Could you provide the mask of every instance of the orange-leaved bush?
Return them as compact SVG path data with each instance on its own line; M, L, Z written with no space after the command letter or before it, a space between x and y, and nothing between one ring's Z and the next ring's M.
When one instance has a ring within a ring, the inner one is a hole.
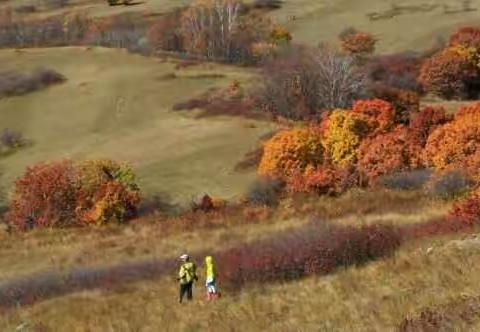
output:
M352 112L357 115L366 122L368 126L369 134L375 135L386 132L393 128L395 121L395 110L392 104L386 101L380 99L374 98L376 99L364 100L360 100L356 101L353 105Z
M408 135L407 129L403 126L399 126L390 132L366 139L362 143L359 148L358 155L358 161L357 165L360 171L366 175L371 180L383 175L406 170L411 169L411 151L407 143Z
M465 168L473 176L477 176L479 172L475 165L479 165L480 158L480 112L474 111L476 107L464 108L451 122L435 129L428 139L425 148L424 155L427 166L440 170L455 168ZM476 108L480 108L480 104L477 104Z
M28 168L22 177L17 180L7 219L10 224L19 229L28 229L34 227L48 227L73 226L114 221L121 222L134 214L139 200L139 190L135 183L135 177L130 167L106 160L81 162L66 161L39 164Z
M352 30L351 32L340 36L341 44L342 49L346 52L353 55L363 55L372 54L375 50L375 46L377 41L371 34Z
M447 99L458 98L470 98L475 91L475 87L478 86L479 74L479 55L474 48L468 48L463 45L457 45L445 49L437 53L425 61L421 68L418 80L423 86L426 91Z
M323 136L322 143L328 157L333 163L342 165L355 163L357 149L361 142L363 135L368 131L367 122L353 112L346 110L335 110L330 113L328 117L323 120L321 126L323 129Z
M133 170L128 164L120 164L111 160L88 160L77 164L79 170L78 175L77 182L79 190L78 192L77 215L82 223L91 224L98 224L110 221L114 221L121 222L135 214L136 208L140 200L138 188Z
M324 157L324 150L321 141L321 137L318 128L309 127L307 128L297 128L279 132L264 144L264 152L257 172L261 175L279 178L285 178L296 172L303 172L308 166L315 167L323 163Z

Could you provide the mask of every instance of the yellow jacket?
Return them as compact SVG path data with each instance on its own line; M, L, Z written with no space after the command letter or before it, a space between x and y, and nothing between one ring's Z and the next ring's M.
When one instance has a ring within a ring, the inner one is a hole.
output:
M216 271L212 256L207 256L206 258L205 256L206 274L206 279L209 280L215 279Z
M194 281L197 277L196 276L196 264L190 261L187 261L181 265L178 276L181 284L187 284Z

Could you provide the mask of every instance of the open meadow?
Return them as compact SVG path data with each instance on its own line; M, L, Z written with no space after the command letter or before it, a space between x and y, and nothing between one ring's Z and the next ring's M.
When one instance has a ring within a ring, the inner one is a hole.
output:
M0 0L0 331L30 332L281 331L346 331L383 332L480 331L480 0L284 0L146 0L109 6L104 0ZM179 304L179 283L195 280L185 252L198 266L193 300ZM213 275L222 296L206 302L205 283ZM212 255L216 267L204 265L205 257Z

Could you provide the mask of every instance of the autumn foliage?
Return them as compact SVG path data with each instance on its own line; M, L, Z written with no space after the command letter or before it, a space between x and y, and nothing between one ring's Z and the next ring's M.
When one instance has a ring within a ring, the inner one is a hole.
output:
M368 128L369 134L374 135L381 133L387 132L394 126L395 122L395 110L392 104L383 100L379 99L373 99L369 100L362 100L356 101L353 105L352 112L358 116L366 122Z
M135 214L136 207L139 202L139 190L135 183L135 177L131 168L126 165L121 165L109 160L101 160L81 162L74 162L70 160L65 160L60 162L44 163L27 168L26 173L16 181L15 191L10 206L8 221L17 228L24 229L35 227L51 227L74 226L92 224L100 224L110 222L122 222Z
M410 169L413 163L412 152L407 144L408 132L405 127L399 126L390 132L367 139L363 141L358 150L358 167L360 171L367 175L369 179L374 179L380 176L396 172L401 172Z
M475 99L478 95L478 88L480 85L480 29L475 27L464 27L451 35L448 47L433 55L430 59L426 60L421 69L419 77L419 81L424 87L426 91L448 99L456 98L467 99Z
M475 105L460 109L454 119L448 123L435 129L428 139L425 149L425 158L427 165L436 169L441 170L453 168L465 168L475 176L478 176L478 167L480 163L480 103Z
M249 283L256 283L292 280L310 275L320 275L330 273L340 267L363 264L371 260L391 254L402 242L400 235L393 227L376 225L357 227L342 227L326 224L313 224L296 231L278 235L274 238L251 244L238 246L218 254L216 259L222 266L220 278L224 281L225 285L234 288L239 288Z
M361 142L362 138L367 132L369 130L368 119L360 116L348 110L334 110L324 121L322 127L324 128L323 139L323 145L329 158L333 163L342 165L354 163L356 162L357 149Z
M283 131L277 134L264 144L264 153L258 171L260 175L275 177L283 179L297 172L302 172L308 167L316 167L322 163L324 153L318 129L314 128L297 128Z
M355 55L363 55L372 54L375 50L375 45L377 41L371 34L354 30L349 31L340 36L341 46L344 51L350 54Z
M453 220L453 222L470 224L471 225L477 225L480 221L480 191L476 190L465 199L455 204L451 211L449 215Z
M480 28L476 27L466 26L468 27L463 27L458 30L451 35L449 39L449 45L452 46L462 45L467 47L471 47L480 50Z

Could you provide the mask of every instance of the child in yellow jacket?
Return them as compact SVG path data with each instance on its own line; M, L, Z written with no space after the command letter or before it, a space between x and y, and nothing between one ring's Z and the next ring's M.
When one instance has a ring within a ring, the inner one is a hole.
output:
M219 293L217 292L216 281L216 269L213 260L212 256L207 256L206 258L205 256L206 276L206 283L207 297L207 301L209 301L219 296Z

